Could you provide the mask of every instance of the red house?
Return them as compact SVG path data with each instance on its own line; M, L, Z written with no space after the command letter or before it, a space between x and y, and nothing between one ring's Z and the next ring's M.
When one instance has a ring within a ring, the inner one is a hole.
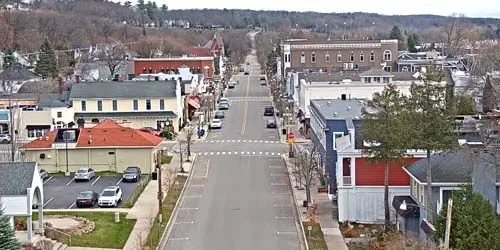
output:
M214 72L214 57L177 57L175 58L134 58L134 73L136 77L141 74L172 73L178 73L178 68L184 67L188 67L191 73L196 74L203 74L204 78L207 79L213 78Z

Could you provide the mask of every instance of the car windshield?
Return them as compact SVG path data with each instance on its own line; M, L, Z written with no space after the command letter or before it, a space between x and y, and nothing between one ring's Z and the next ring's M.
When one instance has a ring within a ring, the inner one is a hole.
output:
M273 123L274 125L275 121L273 120L268 120L269 125L270 124Z
M102 194L102 196L108 197L116 195L115 194L115 192L111 190L105 190Z
M87 169L78 169L77 173L87 173Z
M125 171L125 173L137 173L138 172L136 168L127 168Z
M79 196L77 197L80 198L88 198L92 197L93 192L91 191L86 191L84 192L80 192Z

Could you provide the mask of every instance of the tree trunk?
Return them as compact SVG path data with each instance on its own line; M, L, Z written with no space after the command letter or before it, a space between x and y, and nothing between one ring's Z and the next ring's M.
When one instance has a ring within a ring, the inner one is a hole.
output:
M310 187L310 183L309 183L305 185L306 197L307 203L308 205L311 201L311 194Z
M433 221L433 217L432 212L433 207L432 200L433 202L432 195L432 171L431 173L432 168L431 161L430 156L431 158L431 154L430 150L426 150L427 171L426 178L427 187L426 188L426 195L427 195L425 203L426 213L426 218L428 222L432 223Z
M385 164L384 177L384 201L385 221L385 230L387 231L389 230L391 226L390 217L389 195L389 163L387 160Z

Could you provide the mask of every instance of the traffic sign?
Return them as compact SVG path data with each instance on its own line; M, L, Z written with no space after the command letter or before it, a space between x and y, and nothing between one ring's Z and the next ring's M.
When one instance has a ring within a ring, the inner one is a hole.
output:
M295 136L293 132L289 132L288 135L288 143L294 143L295 139Z

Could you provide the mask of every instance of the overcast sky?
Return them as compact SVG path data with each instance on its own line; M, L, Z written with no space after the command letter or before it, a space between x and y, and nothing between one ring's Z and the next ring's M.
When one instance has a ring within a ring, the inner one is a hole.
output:
M307 11L328 12L364 12L377 13L391 15L424 14L450 15L453 13L463 13L467 16L472 17L495 17L500 18L500 5L498 0L421 0L417 1L399 0L333 0L247 0L191 0L187 1L173 0L156 0L158 5L167 4L170 9L203 8L214 8L268 10Z

